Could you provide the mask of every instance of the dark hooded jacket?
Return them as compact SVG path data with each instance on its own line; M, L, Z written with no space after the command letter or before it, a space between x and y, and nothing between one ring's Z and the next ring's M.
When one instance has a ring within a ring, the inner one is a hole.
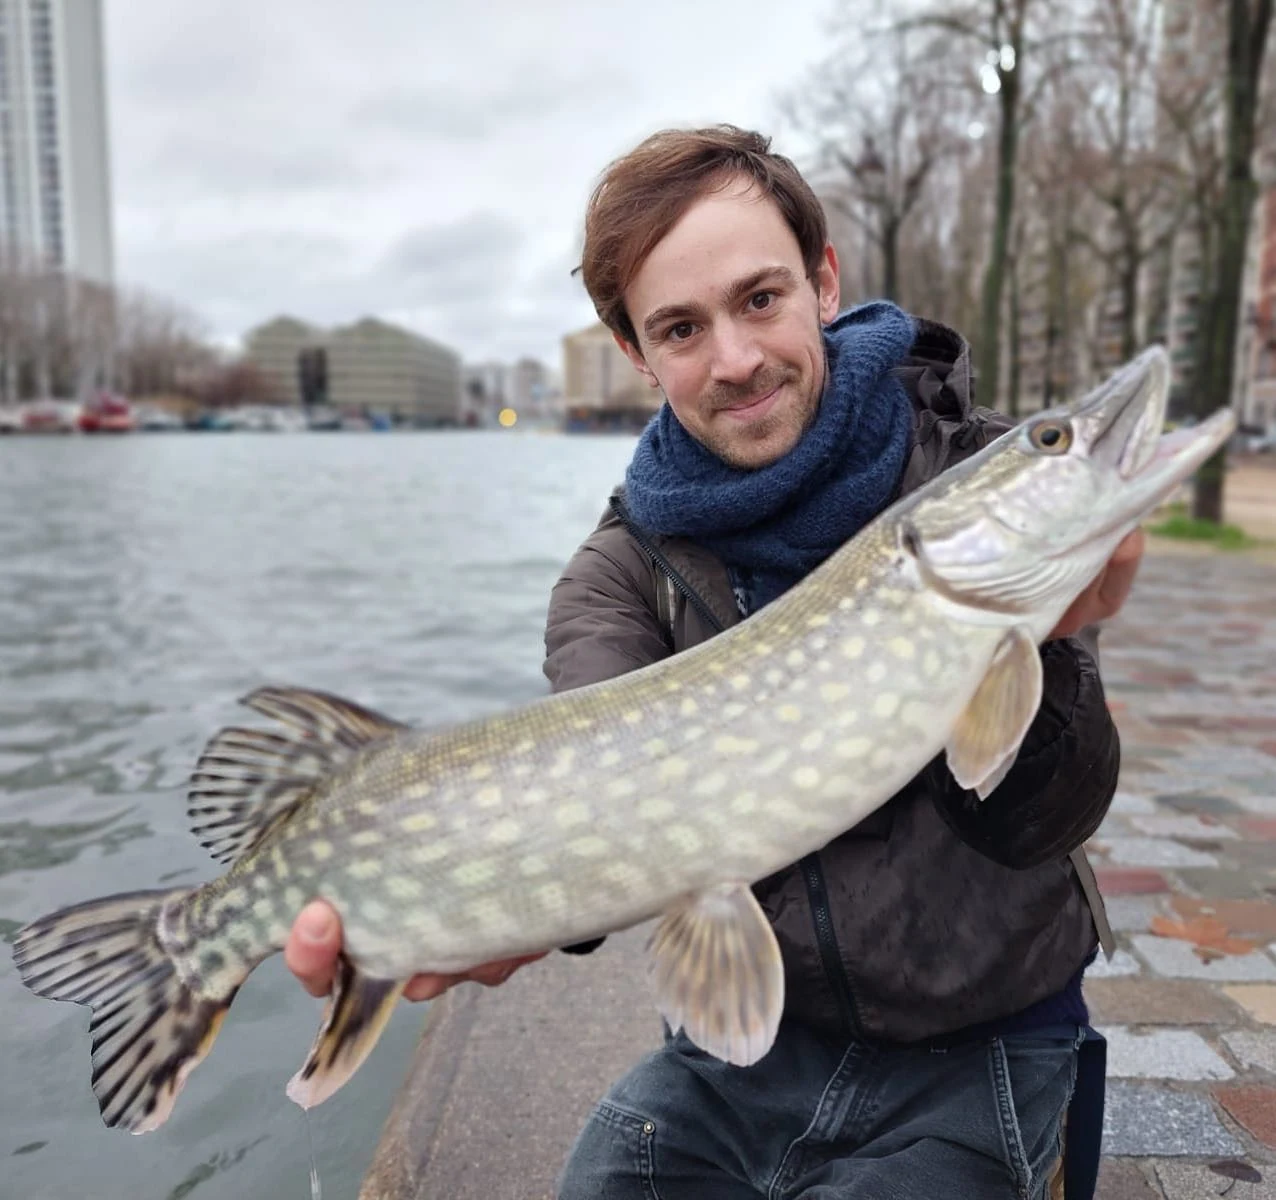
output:
M1116 788L1120 753L1097 665L1097 634L1081 635L1043 645L1044 696L1013 769L983 803L957 785L940 756L887 804L816 853L756 884L754 890L777 935L786 968L786 1014L834 1037L859 1036L906 1042L939 1038L1013 1016L1064 989L1110 933L1082 845L1101 822ZM741 620L725 563L692 541L649 534L631 521L618 490L601 522L572 558L552 592L547 619L545 672L555 692L576 688L644 666L699 643ZM973 405L969 347L956 332L921 320L911 354L897 369L914 406L912 440L895 498L916 488L1012 427L1012 420Z

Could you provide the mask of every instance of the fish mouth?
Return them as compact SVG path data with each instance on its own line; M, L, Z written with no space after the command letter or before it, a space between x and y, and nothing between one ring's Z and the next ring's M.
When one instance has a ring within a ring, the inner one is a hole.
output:
M1119 478L1110 520L1104 523L1106 532L1139 519L1162 502L1224 444L1236 426L1231 408L1223 408L1198 424L1163 433L1171 379L1171 364L1165 348L1156 345L1138 356L1082 400L1072 412L1072 420L1094 466Z

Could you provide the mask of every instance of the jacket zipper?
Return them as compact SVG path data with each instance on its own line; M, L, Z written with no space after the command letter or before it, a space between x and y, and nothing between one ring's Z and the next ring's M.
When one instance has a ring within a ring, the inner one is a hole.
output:
M722 632L724 627L705 602L694 590L634 523L619 496L611 496L610 505L635 541L679 592L715 632Z
M843 965L830 912L826 882L817 853L812 853L801 860L800 866L806 886L814 925L818 949L827 980L851 1036L862 1036L862 1027L849 978ZM610 506L639 546L678 591L716 633L721 633L725 628L704 601L635 524L618 495L612 495Z
M850 1034L854 1037L862 1037L862 1027L849 978L843 966L829 907L826 881L816 852L802 858L800 865L806 885L819 950L826 977Z

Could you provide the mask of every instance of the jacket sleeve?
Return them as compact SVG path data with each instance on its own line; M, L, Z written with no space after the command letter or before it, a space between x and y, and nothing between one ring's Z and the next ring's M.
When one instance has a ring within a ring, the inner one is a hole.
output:
M1095 655L1084 643L1095 635L1086 629L1081 636L1051 641L1042 646L1043 696L1039 713L1029 729L1015 764L1000 785L984 801L955 783L942 754L927 769L927 783L943 818L963 841L1004 866L1023 870L1064 856L1084 843L1099 827L1115 794L1120 764L1120 744L1117 730L1109 712Z
M552 590L546 619L544 672L555 694L616 677L672 654L646 593L654 590L650 582L636 578L633 570L591 538L576 552Z
M664 637L641 580L618 557L608 553L596 534L577 551L551 592L545 631L546 657L542 667L555 694L618 676L666 657L673 652ZM588 954L599 948L605 937L560 948L568 954Z

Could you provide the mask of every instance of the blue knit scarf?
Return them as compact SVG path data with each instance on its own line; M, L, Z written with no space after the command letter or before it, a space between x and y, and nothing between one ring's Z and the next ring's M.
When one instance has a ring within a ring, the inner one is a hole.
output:
M808 574L887 505L901 474L910 438L912 409L901 383L889 373L907 354L914 340L914 320L895 305L881 300L845 311L825 328L826 384L816 418L792 451L774 463L754 470L732 468L691 437L675 418L667 401L645 429L626 473L625 501L637 524L654 533L690 537L726 561L748 612L764 606Z

